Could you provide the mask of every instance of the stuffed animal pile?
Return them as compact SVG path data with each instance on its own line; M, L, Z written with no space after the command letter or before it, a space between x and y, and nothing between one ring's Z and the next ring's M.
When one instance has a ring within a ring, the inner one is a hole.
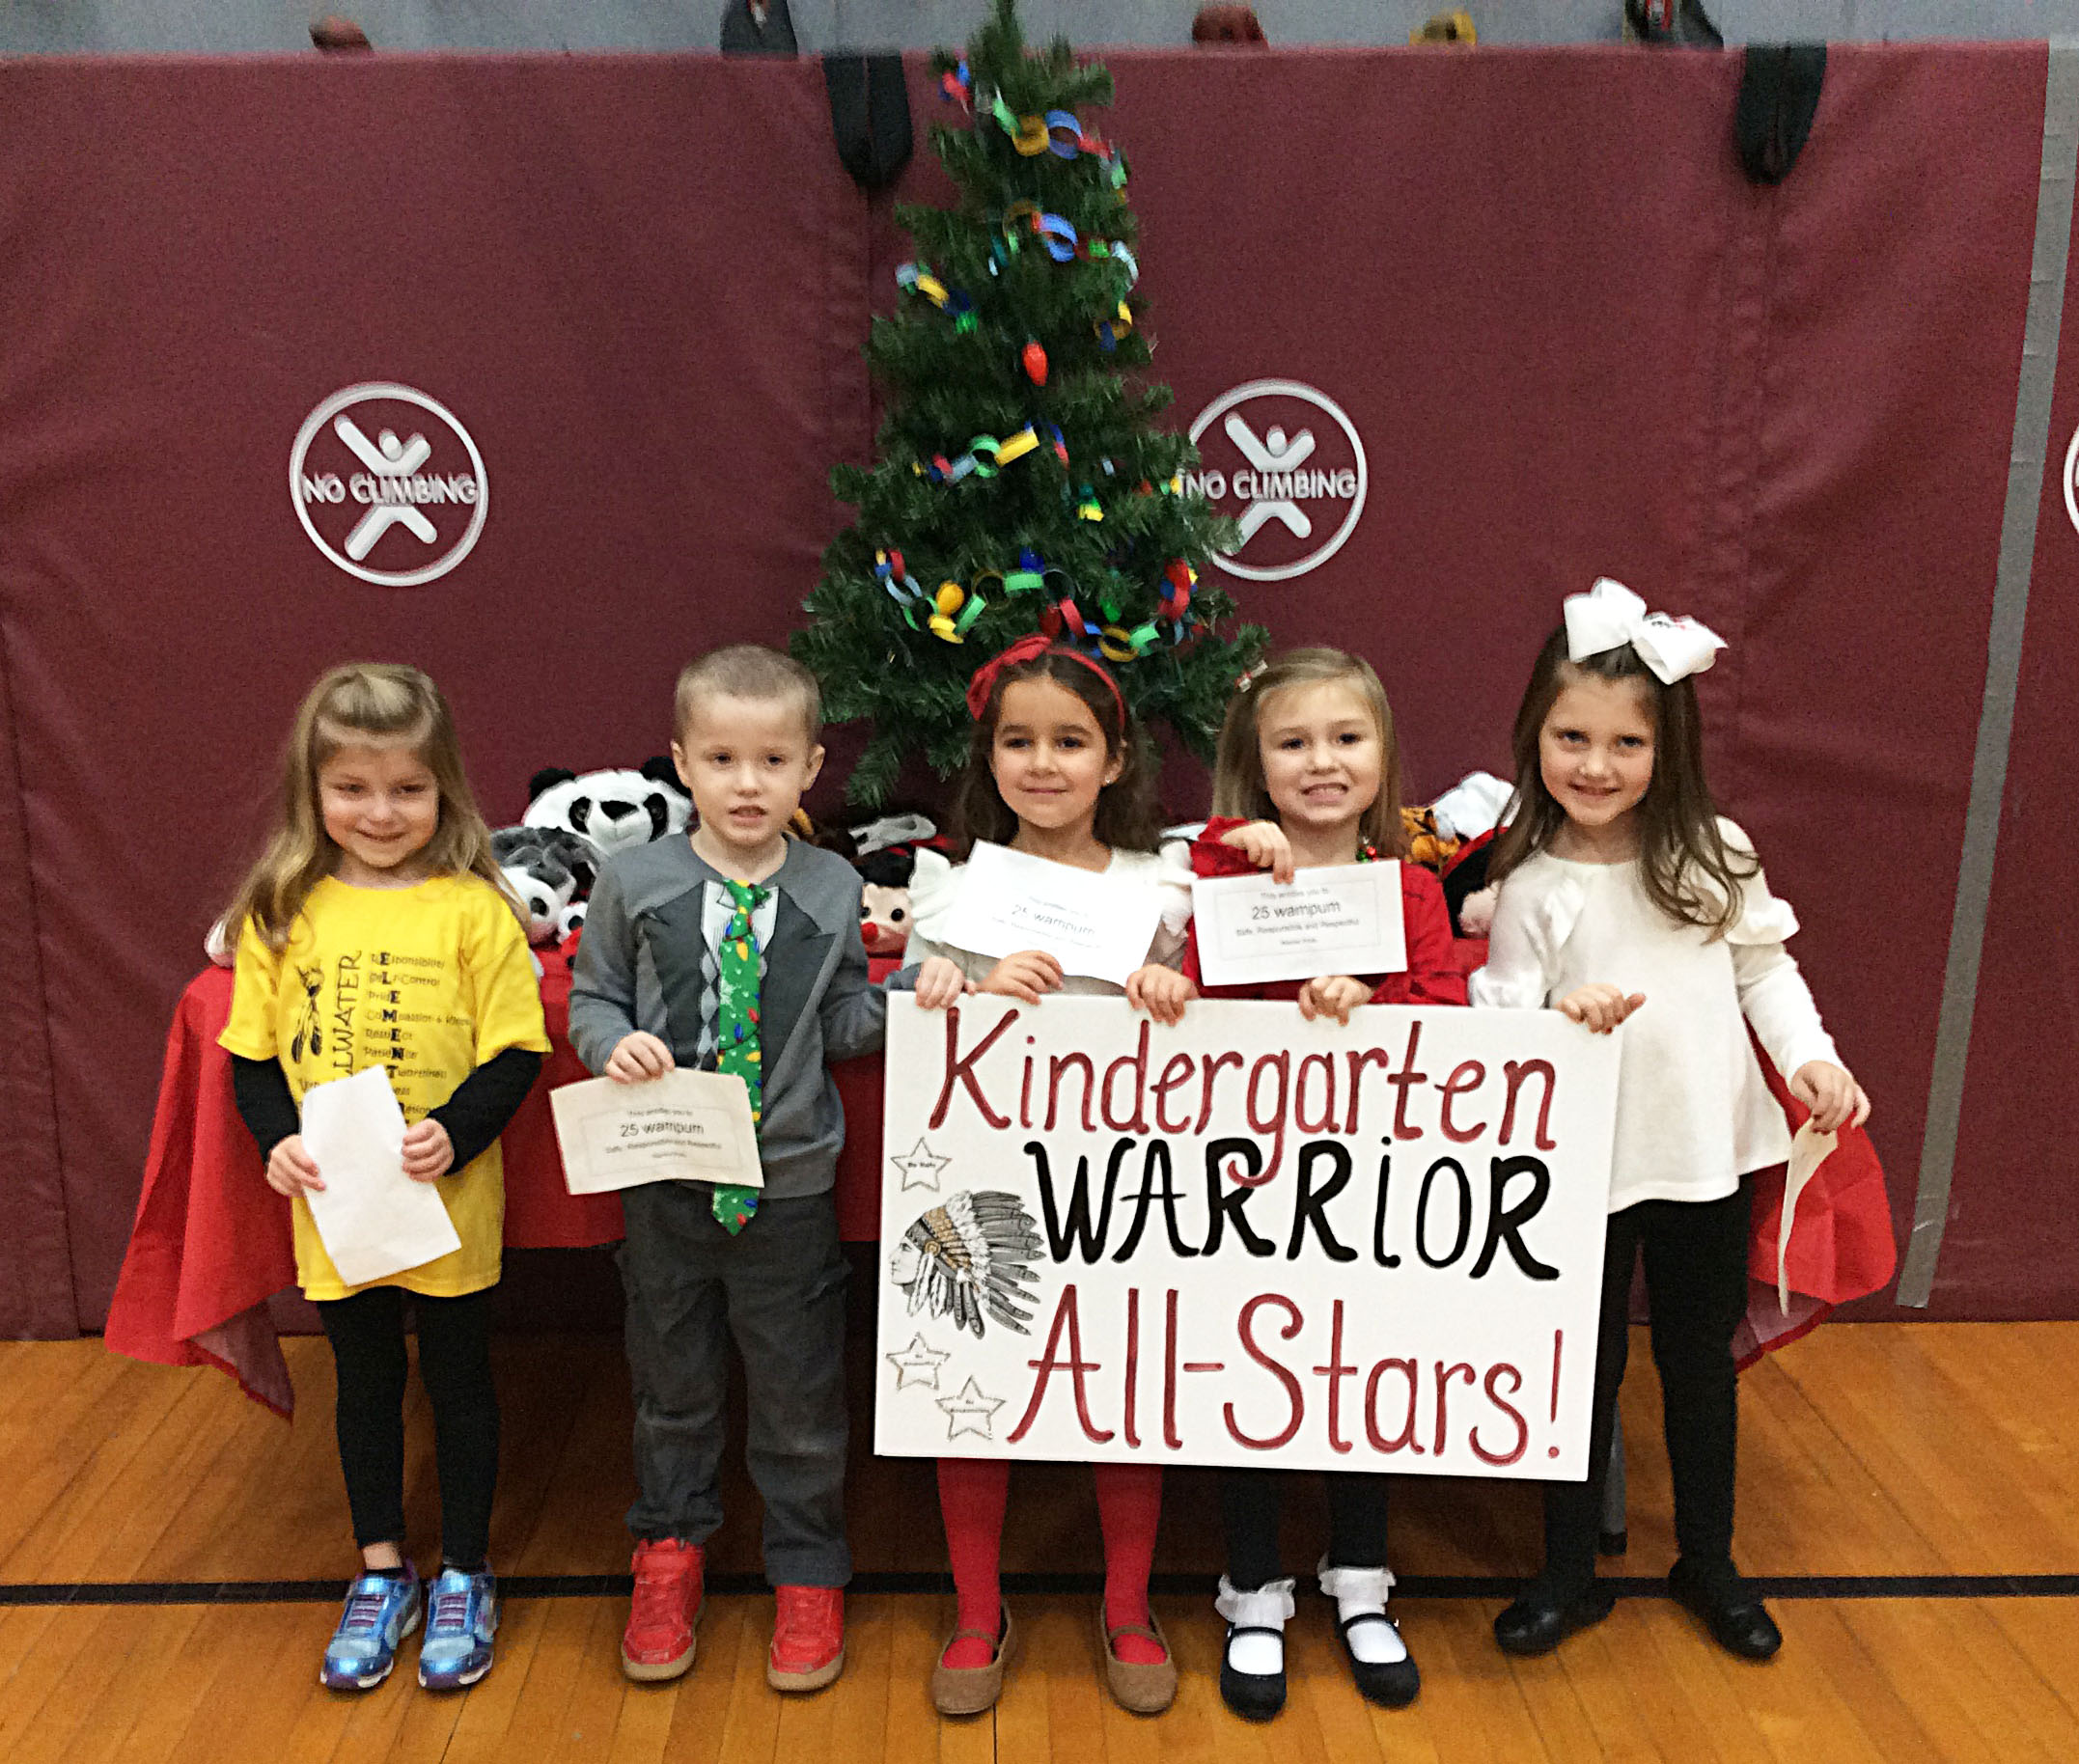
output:
M691 817L691 799L667 758L656 757L635 769L606 769L580 774L561 767L538 771L530 782L529 801L520 825L492 831L493 852L511 887L528 911L530 942L570 947L583 922L586 903L604 858L617 850L683 832Z

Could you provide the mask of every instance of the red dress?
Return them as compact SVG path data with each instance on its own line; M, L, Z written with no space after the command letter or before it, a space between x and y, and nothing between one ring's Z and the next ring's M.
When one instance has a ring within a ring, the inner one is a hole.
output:
M1429 870L1404 861L1400 867L1406 956L1405 971L1386 975L1354 977L1372 984L1372 1004L1465 1006L1467 1002L1466 979L1458 965L1441 884ZM1221 843L1223 836L1247 822L1235 817L1213 817L1192 844L1190 854L1194 875L1212 877L1259 874L1258 867L1238 848ZM1209 998L1295 1001L1305 981L1289 980L1220 987L1206 987L1201 978L1195 925L1188 931L1181 971Z

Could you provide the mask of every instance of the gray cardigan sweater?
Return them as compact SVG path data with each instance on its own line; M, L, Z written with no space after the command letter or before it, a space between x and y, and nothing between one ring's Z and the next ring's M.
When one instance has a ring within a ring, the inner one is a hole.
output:
M843 1112L827 1063L878 1050L884 1039L886 998L871 981L859 927L861 885L857 872L838 855L790 840L786 859L767 883L778 891L761 992L761 1038L764 1056L760 1145L767 1198L782 1199L827 1192L844 1139ZM612 855L595 884L574 967L568 1020L570 1043L589 1069L599 1073L622 1038L640 1029L662 1038L681 1065L697 1065L704 1001L704 915L708 892L724 879L693 852L687 837L672 836Z

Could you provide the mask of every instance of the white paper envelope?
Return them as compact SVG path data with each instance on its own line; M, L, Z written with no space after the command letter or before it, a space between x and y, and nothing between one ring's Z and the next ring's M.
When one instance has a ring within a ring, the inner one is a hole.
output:
M314 1087L303 1096L301 1137L325 1187L305 1195L319 1237L344 1282L357 1285L416 1267L460 1249L460 1241L434 1184L416 1181L404 1174L402 1157L405 1121L383 1066L371 1066L347 1078Z
M569 1194L576 1195L608 1192L658 1181L693 1179L733 1186L762 1187L762 1173L747 1088L736 1076L676 1068L656 1079L627 1085L601 1077L558 1088L549 1096Z
M1353 976L1404 972L1406 956L1400 864L1392 861L1301 869L1290 884L1274 883L1268 873L1194 880L1194 916L1202 978L1209 986L1236 985L1343 974Z
M964 882L942 941L959 949L997 958L1027 950L1040 950L1060 960L1065 974L1100 978L1122 985L1145 962L1161 918L1162 897L1157 884L1079 869L979 841L969 857Z

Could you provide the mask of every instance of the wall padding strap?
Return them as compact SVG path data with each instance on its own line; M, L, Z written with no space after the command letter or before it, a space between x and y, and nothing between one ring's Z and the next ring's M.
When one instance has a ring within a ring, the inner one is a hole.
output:
M2048 443L2073 215L2075 160L2079 160L2079 40L2058 40L2049 48L2037 211L2028 309L1996 581L1987 642L1986 670L1924 1134L1913 1227L1898 1289L1899 1304L1923 1308L1929 1300L1947 1219L2006 780Z

